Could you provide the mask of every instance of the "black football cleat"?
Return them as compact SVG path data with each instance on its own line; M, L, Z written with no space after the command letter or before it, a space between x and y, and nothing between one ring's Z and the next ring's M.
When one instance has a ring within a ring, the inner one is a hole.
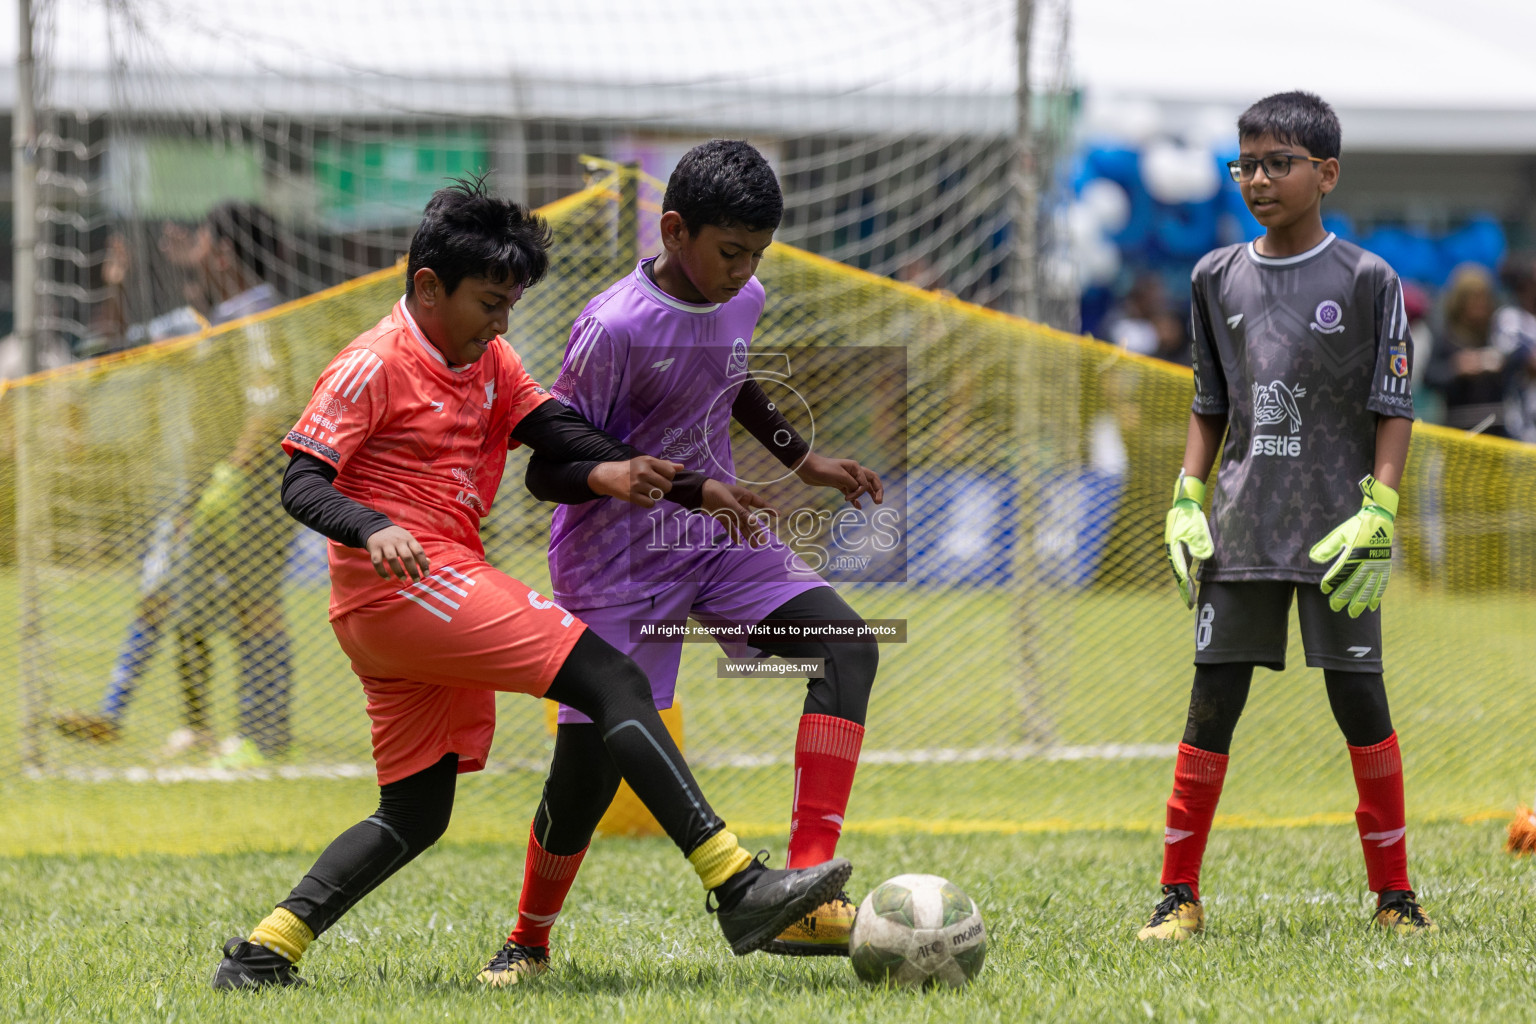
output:
M760 949L799 919L813 912L841 892L853 870L847 859L835 858L821 864L801 869L768 869L761 866L765 851L754 864L756 871L741 891L732 893L730 900L711 907L715 892L706 898L706 909L715 914L721 929L735 955L742 956Z
M227 941L223 948L224 958L215 970L210 983L215 990L231 990L307 986L309 982L298 975L296 966L281 954L236 936Z

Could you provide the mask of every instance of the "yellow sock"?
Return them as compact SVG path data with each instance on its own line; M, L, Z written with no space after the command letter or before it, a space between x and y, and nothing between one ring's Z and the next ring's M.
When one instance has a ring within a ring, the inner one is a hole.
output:
M301 920L284 908L277 908L254 929L248 940L280 954L291 962L297 962L315 937L311 929Z
M736 836L728 830L722 829L687 856L706 889L713 889L751 864L752 858L745 849L741 847Z

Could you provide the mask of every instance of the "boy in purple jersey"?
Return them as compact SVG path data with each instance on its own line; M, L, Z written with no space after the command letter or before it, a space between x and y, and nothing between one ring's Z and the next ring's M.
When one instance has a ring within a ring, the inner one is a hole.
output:
M878 475L855 462L815 455L748 373L748 348L764 303L764 290L753 274L782 217L782 195L771 168L750 144L715 140L685 154L668 182L660 225L664 250L592 300L576 320L554 395L618 439L686 467L672 482L675 499L697 478L730 485L739 517L758 502L736 484L728 427L733 416L806 484L836 487L857 508L861 497L883 501ZM555 599L646 670L657 708L672 706L682 642L639 642L633 623L693 619L707 626L748 626L747 644L722 642L728 653L824 659L825 677L810 680L796 747L789 865L827 862L835 852L856 766L879 652L874 642L786 641L760 634L762 623L778 620L863 622L826 582L777 537L738 517L739 531L754 542L732 544L720 525L709 519L628 513L622 503L599 500L587 482L593 472L622 471L621 464L565 463L535 458L528 465L528 487L537 497L562 503L553 516L549 553ZM527 976L547 969L548 937L596 826L620 782L596 727L576 710L562 706L551 773L531 828L518 920L508 942L524 951ZM845 955L855 907L841 894L763 948L788 955Z
M1138 939L1185 940L1204 929L1198 873L1226 771L1233 732L1247 698L1254 666L1283 670L1290 602L1295 595L1308 666L1322 668L1332 712L1346 738L1359 798L1356 816L1370 887L1379 897L1373 924L1401 935L1435 930L1409 886L1402 764L1382 676L1380 600L1389 578L1397 491L1412 432L1411 341L1400 281L1380 258L1327 232L1321 221L1321 200L1338 184L1341 131L1333 110L1313 93L1293 92L1266 97L1239 118L1240 157L1228 166L1265 235L1253 243L1217 249L1198 262L1192 277L1194 397L1183 464L1165 526L1166 548L1181 596L1197 613L1195 673L1186 727L1177 757L1164 837L1163 897ZM1206 482L1224 432L1226 437L1209 526L1202 510ZM1364 501L1352 510L1357 482ZM1198 569L1198 599L1190 582Z

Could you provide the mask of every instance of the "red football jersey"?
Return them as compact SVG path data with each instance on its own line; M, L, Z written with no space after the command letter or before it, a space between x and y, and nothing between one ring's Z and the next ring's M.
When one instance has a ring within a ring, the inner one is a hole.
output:
M503 473L512 429L526 414L550 397L525 371L517 354L503 337L495 340L477 363L453 369L416 325L401 299L386 318L345 347L320 376L308 405L281 445L290 455L301 450L337 468L336 490L384 514L411 533L423 547L434 569L468 559L484 559L478 526L491 507ZM400 581L378 577L366 550L329 543L331 586L330 618L399 592Z

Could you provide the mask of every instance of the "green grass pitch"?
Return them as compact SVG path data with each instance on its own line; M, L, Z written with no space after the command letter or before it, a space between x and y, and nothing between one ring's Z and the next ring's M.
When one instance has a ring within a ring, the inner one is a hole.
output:
M1404 940L1372 932L1357 839L1349 826L1218 830L1212 837L1206 869L1207 936L1176 947L1142 947L1132 937L1155 898L1159 843L1151 831L880 836L851 834L842 847L856 864L855 895L902 870L936 870L958 881L981 905L989 927L989 958L976 984L961 993L884 991L862 987L845 961L732 958L704 911L702 893L679 855L664 841L601 840L591 853L556 932L555 970L530 987L482 991L472 978L508 930L521 877L521 846L450 843L430 851L367 899L313 947L302 968L313 988L255 995L214 993L206 987L222 938L248 929L307 868L313 853L0 858L0 898L9 924L0 951L0 1019L32 1021L556 1021L1337 1021L1529 1019L1536 955L1530 883L1535 864L1504 855L1496 824L1433 824L1410 832L1412 871L1441 934ZM782 849L781 835L752 838Z

